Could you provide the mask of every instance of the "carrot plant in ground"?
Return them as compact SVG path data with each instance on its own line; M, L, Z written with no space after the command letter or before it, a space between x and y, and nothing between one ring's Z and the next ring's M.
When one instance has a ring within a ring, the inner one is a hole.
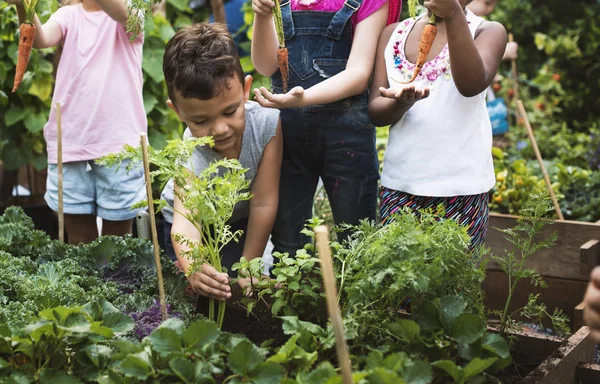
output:
M200 239L192 239L182 234L174 234L173 239L188 249L181 254L193 261L187 274L197 273L204 263L211 264L218 272L224 272L221 263L221 249L231 241L238 241L243 231L232 232L228 221L232 217L236 204L251 197L249 190L250 182L243 176L246 171L236 159L221 159L210 164L196 176L193 166L189 160L195 147L205 145L213 145L212 138L199 138L190 140L176 140L168 142L167 146L161 150L149 149L149 162L157 168L151 172L151 178L159 177L163 180L174 179L175 193L185 211L175 211L191 223L197 229ZM120 153L107 156L101 160L102 164L111 166L122 163L125 159L129 161L128 168L139 166L142 156L140 147L136 148L128 146ZM220 328L223 324L226 302L218 301L218 313L215 314L215 299L209 299L209 319L216 321ZM158 208L163 207L167 202L159 201ZM148 203L144 201L136 206L142 206Z
M553 313L549 313L545 305L537 302L539 295L530 295L528 302L525 307L510 311L513 295L517 287L518 282L525 279L535 286L545 288L546 284L538 272L531 268L526 268L525 264L528 258L540 250L553 246L557 238L556 233L547 238L537 241L535 237L545 225L552 222L547 217L553 210L548 198L542 195L534 195L522 211L517 224L514 228L502 229L506 239L515 246L516 250L506 251L504 257L492 256L493 260L497 261L501 268L507 274L508 284L508 294L504 309L500 311L492 311L492 314L500 316L500 326L499 331L501 336L505 335L507 331L520 329L519 323L512 317L518 313L527 318L540 323L545 316L550 319L556 331L560 333L569 333L568 318L560 309L556 308Z

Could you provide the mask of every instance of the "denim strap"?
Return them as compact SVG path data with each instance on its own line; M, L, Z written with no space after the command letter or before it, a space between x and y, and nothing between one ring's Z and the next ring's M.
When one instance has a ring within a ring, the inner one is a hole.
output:
M282 23L284 32L284 36L285 40L291 39L295 34L294 25L292 17L291 0L283 0L280 4L281 13L282 17Z
M339 40L343 32L348 21L359 8L362 4L363 0L346 0L343 6L334 16L328 28L327 33L327 37L332 39Z

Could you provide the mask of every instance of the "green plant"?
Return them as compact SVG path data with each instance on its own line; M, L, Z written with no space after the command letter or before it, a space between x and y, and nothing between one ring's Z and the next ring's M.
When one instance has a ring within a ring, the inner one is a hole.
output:
M163 181L173 178L175 187L175 194L181 202L186 212L176 211L195 226L200 236L200 239L191 239L181 234L174 234L174 239L188 249L182 254L193 261L187 274L197 273L205 262L211 265L218 271L222 273L221 258L221 249L231 241L237 241L241 235L241 231L232 232L228 223L238 202L250 199L251 195L249 191L250 181L243 176L246 171L236 159L221 159L210 164L196 175L189 160L196 147L206 145L213 146L212 138L205 137L188 140L177 140L169 141L164 149L160 150L149 148L148 160L155 168L150 174L152 181L156 178ZM139 166L142 158L141 147L135 148L126 145L121 153L109 155L99 160L101 164L112 166L120 164L125 160L129 160L128 169ZM219 302L218 312L215 317L214 305L215 299L209 299L209 319L216 320L220 328L223 324L226 302ZM158 201L159 208L165 205L165 201ZM137 205L142 206L147 205L147 200ZM186 168L183 164L187 164L191 169Z
M519 256L513 250L507 251L504 257L492 256L493 260L497 261L501 268L507 274L508 284L508 294L504 309L500 311L492 311L493 314L500 316L500 323L499 332L502 337L507 330L518 329L519 325L512 317L518 312L527 318L539 321L544 315L548 316L556 330L568 334L568 319L561 310L557 309L551 314L546 311L545 305L537 303L538 295L530 295L527 305L512 312L510 310L513 295L520 280L527 279L535 286L545 288L546 284L540 275L534 269L525 267L526 260L540 250L550 247L556 242L556 234L542 240L536 241L535 237L544 226L551 221L545 217L552 209L548 198L537 195L532 197L531 202L522 210L522 215L518 220L518 224L514 228L502 229L506 239L518 249Z

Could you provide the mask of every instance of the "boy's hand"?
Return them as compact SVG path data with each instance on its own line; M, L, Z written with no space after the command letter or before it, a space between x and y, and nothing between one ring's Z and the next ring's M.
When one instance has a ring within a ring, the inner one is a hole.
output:
M252 8L255 14L260 17L268 17L272 16L273 9L275 5L273 1L271 0L252 0Z
M586 323L591 329L591 333L596 342L600 342L600 267L596 267L591 274L591 279L588 285L584 300L585 304L584 315L584 319Z
M298 85L285 94L274 94L264 87L254 90L257 102L264 107L281 109L286 108L293 108L302 107L302 104L304 96L304 89Z
M413 103L428 97L430 93L430 89L427 87L421 89L417 89L414 84L404 84L388 88L379 88L382 96L388 98L394 99L400 101L413 102Z
M463 12L463 10L458 0L426 0L423 5L432 12L438 17L442 18L446 18L454 15Z
M518 56L518 44L515 42L508 42L506 48L503 59L506 60L516 60Z
M231 298L231 290L229 284L229 276L225 273L220 273L213 267L206 263L202 265L201 270L189 276L188 279L194 292L201 295L221 301Z

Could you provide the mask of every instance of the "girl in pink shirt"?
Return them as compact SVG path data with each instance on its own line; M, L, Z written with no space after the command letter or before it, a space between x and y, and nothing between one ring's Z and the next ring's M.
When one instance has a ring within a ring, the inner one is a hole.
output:
M46 201L53 210L58 210L57 167L57 132L55 106L58 101L61 106L61 123L63 139L64 208L66 229L70 243L89 242L97 237L96 216L103 218L102 235L123 235L131 232L133 218L137 212L130 209L132 205L144 198L144 180L141 170L127 173L123 167L117 170L99 166L93 162L101 156L120 151L126 143L135 146L139 143L139 135L148 129L142 94L143 77L141 68L143 36L137 36L132 42L125 28L128 12L124 0L84 0L79 3L59 8L43 26L36 15L34 21L37 31L33 47L39 49L55 46L62 42L63 50L58 68L50 118L44 129L48 155L48 172ZM19 0L8 0L16 5L20 22L24 20L24 9Z

